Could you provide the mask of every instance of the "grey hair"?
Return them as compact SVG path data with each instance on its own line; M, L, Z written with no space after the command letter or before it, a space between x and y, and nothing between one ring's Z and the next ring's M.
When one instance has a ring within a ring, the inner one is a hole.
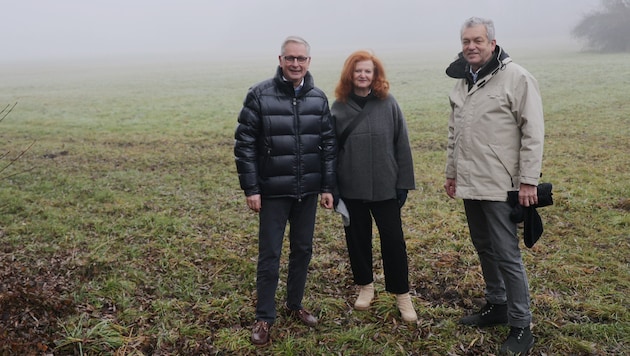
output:
M471 17L464 22L461 28L460 35L464 32L465 29L479 25L485 26L487 34L488 41L493 41L495 38L495 31L494 24L492 20L478 17Z
M285 52L285 48L287 44L292 43L296 43L304 45L306 47L307 55L308 56L310 56L310 46L308 42L302 38L298 36L288 36L284 41L281 47L281 54L283 55Z

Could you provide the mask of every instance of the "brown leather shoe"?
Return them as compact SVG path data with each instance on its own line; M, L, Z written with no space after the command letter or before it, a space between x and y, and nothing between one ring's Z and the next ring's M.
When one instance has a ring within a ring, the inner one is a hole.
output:
M310 313L310 312L303 308L298 310L293 310L289 309L285 302L284 306L288 315L299 320L304 324L308 326L313 327L317 325L318 321L318 319Z
M270 340L270 332L269 334L270 327L269 323L264 321L256 321L252 329L251 341L254 345L259 346L264 346L268 344Z

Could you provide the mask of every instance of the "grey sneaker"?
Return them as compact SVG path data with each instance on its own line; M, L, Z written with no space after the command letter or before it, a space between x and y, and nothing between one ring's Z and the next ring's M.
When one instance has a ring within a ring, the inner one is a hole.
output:
M497 325L507 325L508 320L507 309L507 304L494 304L487 302L477 313L464 317L459 320L459 323L465 325L481 327L485 327Z
M529 351L533 346L535 341L533 336L529 327L521 328L515 327L511 327L509 335L507 339L502 345L501 350L501 354L506 355L527 355Z

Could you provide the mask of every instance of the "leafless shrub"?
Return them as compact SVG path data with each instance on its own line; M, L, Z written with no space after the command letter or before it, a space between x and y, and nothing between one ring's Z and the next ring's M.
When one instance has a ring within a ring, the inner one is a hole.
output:
M27 148L21 151L14 157L9 157L12 151L8 151L0 154L0 179L6 179L13 176L25 172L23 171L4 176L3 173L18 160L34 145L35 141L33 141ZM0 122L2 122L13 110L16 107L17 101L13 104L7 104L0 112ZM8 160L8 163L3 162Z

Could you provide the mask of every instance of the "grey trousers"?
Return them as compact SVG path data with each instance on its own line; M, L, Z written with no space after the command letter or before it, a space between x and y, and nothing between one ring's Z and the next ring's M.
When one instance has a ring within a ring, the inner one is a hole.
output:
M259 249L256 284L257 292L256 320L261 320L273 324L276 318L275 294L278 284L280 259L285 230L288 221L290 225L289 240L290 247L288 267L286 302L289 308L295 310L301 309L306 281L308 267L312 256L312 244L318 197L317 193L298 200L291 198L262 198L262 204L259 216Z
M511 208L507 202L499 202L472 200L463 200L471 238L478 254L485 283L485 296L488 302L495 304L503 304L507 302L509 325L515 327L524 327L529 326L532 318L530 308L529 285L522 259L520 250L516 224L509 219Z

